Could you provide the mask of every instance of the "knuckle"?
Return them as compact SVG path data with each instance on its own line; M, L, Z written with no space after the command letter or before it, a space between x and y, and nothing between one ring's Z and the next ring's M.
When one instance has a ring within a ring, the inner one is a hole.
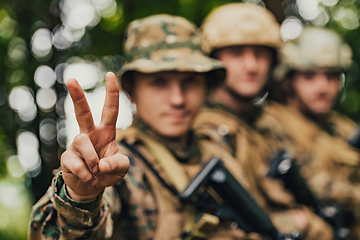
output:
M60 158L60 163L62 167L67 166L69 164L70 160L73 155L70 149L67 149L67 150L63 152Z
M92 181L93 179L92 175L88 173L88 174L85 175L82 179L82 181L86 183Z
M80 164L74 164L73 169L72 169L74 174L78 176L82 173L83 170L84 172L84 166Z
M82 134L78 134L77 137L76 135L73 141L73 144L76 146L82 145L84 142L85 141L87 140L87 136L85 134L81 133Z
M63 163L66 159L67 159L69 154L68 153L70 150L69 149L67 150L62 153L60 159L62 165Z
M73 168L73 173L83 182L88 182L92 180L92 176L85 167L80 164L75 164Z
M90 155L89 159L90 163L95 164L98 162L98 157L96 153L94 153Z

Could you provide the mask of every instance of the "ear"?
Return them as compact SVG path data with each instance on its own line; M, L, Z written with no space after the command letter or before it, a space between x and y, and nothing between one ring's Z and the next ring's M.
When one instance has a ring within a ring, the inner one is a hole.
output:
M293 81L288 77L286 77L283 82L282 87L283 90L286 96L286 98L292 97L293 96L295 92L294 93Z
M122 86L124 92L127 96L130 102L133 103L134 103L135 98L134 94L135 82L135 78L133 73L131 72L127 72L121 77L123 77Z
M125 94L128 99L131 103L134 103L134 99L133 101L134 97L133 99L128 92L124 91Z

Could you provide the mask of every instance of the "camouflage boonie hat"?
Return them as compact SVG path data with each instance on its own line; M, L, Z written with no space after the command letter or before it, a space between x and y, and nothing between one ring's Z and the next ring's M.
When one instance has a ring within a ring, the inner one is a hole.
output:
M305 27L299 37L293 40L287 41L279 50L280 63L276 68L274 72L275 78L279 81L283 80L287 73L288 73L292 70L308 68L334 68L343 71L350 67L352 60L352 51L349 45L343 42L339 35L332 30L318 27Z
M128 27L124 47L124 52L127 63L120 69L121 78L120 79L122 85L127 80L127 76L129 72L153 73L167 71L192 72L207 73L209 83L208 86L213 87L225 79L225 70L219 61L210 58L203 53L201 46L201 37L200 32L196 26L184 18L165 14L161 14L148 17L131 22Z

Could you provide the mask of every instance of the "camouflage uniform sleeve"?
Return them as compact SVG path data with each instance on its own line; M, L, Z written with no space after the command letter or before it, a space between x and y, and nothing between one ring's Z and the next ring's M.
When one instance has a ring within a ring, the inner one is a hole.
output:
M314 192L322 201L335 200L342 205L351 209L359 216L360 210L360 173L359 162L360 156L359 152L350 147L340 138L335 138L323 133L318 139L314 147L312 154L312 160L310 164L302 168L302 173L307 179L311 188Z
M33 207L29 232L29 239L48 239L52 240L59 239L105 239L111 236L112 230L112 222L111 215L120 210L119 206L111 206L107 200L108 193L100 195L94 199L87 201L78 202L71 199L65 191L65 184L60 171L53 179L52 184L45 195ZM112 198L119 195L112 194ZM108 191L106 192L111 192L111 187Z

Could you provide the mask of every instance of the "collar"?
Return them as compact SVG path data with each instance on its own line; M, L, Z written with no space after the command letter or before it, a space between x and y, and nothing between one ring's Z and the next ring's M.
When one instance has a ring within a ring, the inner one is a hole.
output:
M179 139L165 137L161 135L154 130L147 124L138 117L134 116L134 122L132 126L138 129L145 134L151 137L162 144L167 147L177 160L182 163L191 164L195 164L199 162L201 158L201 153L200 148L199 139L196 135L193 130L189 130L186 143L181 143Z
M235 111L235 110L222 103L218 102L209 102L208 100L205 104L206 109L207 108L214 109L219 109L229 113L244 121L245 122L249 125L253 127L255 126L256 122L263 112L263 107L261 107L254 105L253 111L249 112L245 112L240 110L239 111Z

